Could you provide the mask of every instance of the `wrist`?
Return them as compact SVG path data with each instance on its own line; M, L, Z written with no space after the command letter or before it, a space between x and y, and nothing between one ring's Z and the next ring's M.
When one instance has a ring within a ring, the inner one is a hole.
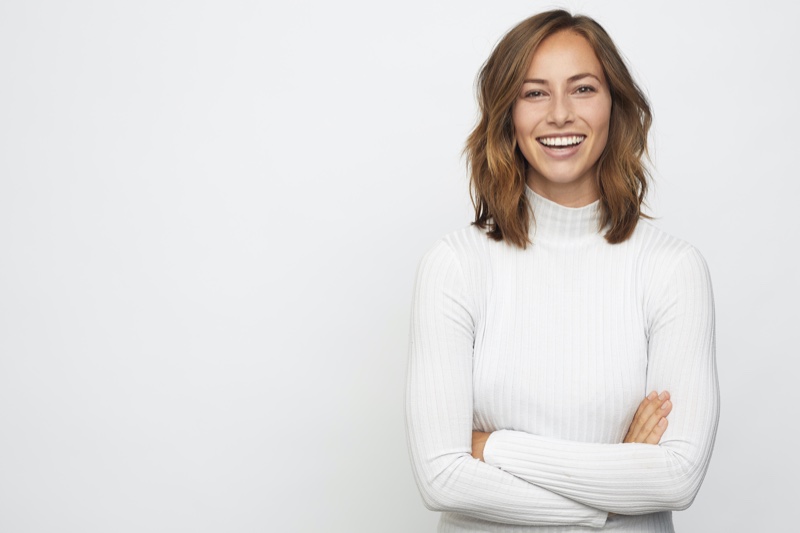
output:
M486 443L491 435L491 432L483 432L473 431L472 446L472 456L477 459L484 462L484 451Z

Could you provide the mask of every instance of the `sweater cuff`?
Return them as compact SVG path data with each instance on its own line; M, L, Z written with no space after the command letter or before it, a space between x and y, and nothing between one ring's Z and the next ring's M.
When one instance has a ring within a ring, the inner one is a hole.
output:
M491 433L484 446L483 454L484 462L495 467L501 468L498 454L502 449L503 434L508 430L498 430Z
M494 452L494 448L493 444L496 444L497 440L497 435L500 431L491 432L487 440L484 445L483 454L483 458L484 462L493 466L498 466L490 460L493 459L492 452Z

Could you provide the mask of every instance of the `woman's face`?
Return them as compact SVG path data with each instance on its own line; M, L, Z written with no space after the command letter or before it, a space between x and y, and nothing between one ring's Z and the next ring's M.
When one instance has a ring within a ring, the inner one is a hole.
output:
M517 144L529 164L526 178L529 186L539 194L561 203L588 203L599 197L596 182L596 164L607 143L611 110L611 97L601 65L593 50L585 38L569 30L565 30L552 35L541 42L534 54L519 94L514 104L512 116Z

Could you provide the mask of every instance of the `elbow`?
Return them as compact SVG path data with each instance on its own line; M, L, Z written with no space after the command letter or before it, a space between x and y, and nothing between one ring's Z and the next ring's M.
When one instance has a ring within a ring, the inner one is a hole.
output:
M609 506L608 510L622 514L628 514L635 515L669 511L681 511L689 508L692 504L699 490L699 484L693 483L689 483L685 480L675 480L674 483L662 484L652 492L630 507L626 507L631 504L631 499L625 501L626 508L616 508Z
M682 483L677 484L675 488L675 492L670 502L671 511L681 511L690 507L694 501L701 487L705 474L705 468L695 472Z
M702 464L696 464L683 470L681 474L677 476L671 486L668 494L665 494L662 502L663 510L674 511L681 511L690 507L694 501L700 489L705 476L706 471L707 461Z
M665 452L665 471L669 473L668 494L663 494L659 502L660 510L669 511L681 511L691 507L702 485L709 466L713 449L718 419L718 406L708 424L711 430L707 439L695 445L691 445L687 442L663 443L658 446Z
M694 500L697 493L696 491L686 494L677 494L666 502L663 510L676 511L681 511L690 507Z
M451 491L447 490L447 486L437 482L435 478L428 478L418 477L417 482L418 488L423 500L424 505L428 510L438 512L447 512L458 511L461 507Z
M417 485L425 506L428 510L439 512L458 512L465 508L463 498L464 492L453 485L458 476L457 469L458 460L447 465L444 469L431 469L415 468L414 472Z
M424 505L428 510L438 512L449 512L454 510L455 508L452 501L447 495L436 489L431 490L430 486L427 490L420 489L422 496Z

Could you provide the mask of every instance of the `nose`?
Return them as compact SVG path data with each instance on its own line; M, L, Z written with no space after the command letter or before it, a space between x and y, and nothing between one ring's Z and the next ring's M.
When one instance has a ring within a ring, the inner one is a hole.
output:
M547 121L556 126L562 126L572 122L574 119L574 114L571 102L567 95L557 94L551 98L547 116Z

